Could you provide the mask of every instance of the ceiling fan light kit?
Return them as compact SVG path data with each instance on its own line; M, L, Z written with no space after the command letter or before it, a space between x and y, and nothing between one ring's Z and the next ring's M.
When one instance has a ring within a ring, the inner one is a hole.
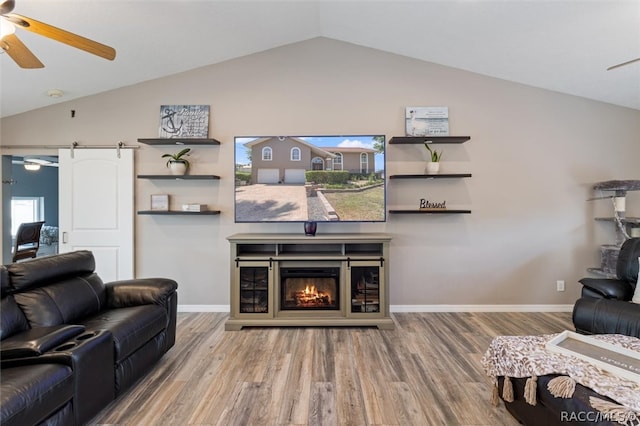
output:
M4 19L0 19L0 39L4 38L4 37L15 33L15 26L10 22Z
M16 27L26 30L109 60L115 59L116 51L111 47L67 31L22 15L11 13L15 5L15 0L5 0L0 3L0 22L1 26L0 41L0 47L22 68L40 68L45 67L39 60L14 33Z

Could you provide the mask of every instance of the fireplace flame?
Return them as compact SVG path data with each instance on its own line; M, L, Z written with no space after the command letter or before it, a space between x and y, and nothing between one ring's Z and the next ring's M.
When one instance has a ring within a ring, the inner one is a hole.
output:
M287 277L282 284L283 309L339 309L338 303L336 299L337 291L336 287L337 283L335 277Z
M294 292L294 298L297 305L308 306L306 307L315 306L325 306L330 304L332 300L331 293L319 290L315 285L305 285L304 289L299 291Z

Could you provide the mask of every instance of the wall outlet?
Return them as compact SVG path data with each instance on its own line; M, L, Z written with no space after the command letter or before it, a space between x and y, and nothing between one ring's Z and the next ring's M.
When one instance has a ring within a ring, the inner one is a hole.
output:
M565 281L563 280L557 280L556 282L557 290L558 292L562 292L565 291Z

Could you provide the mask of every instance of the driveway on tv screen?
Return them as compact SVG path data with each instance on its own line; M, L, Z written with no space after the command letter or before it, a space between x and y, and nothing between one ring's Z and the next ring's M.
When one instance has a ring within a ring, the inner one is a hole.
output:
M271 184L254 184L236 188L236 221L307 221L309 216L308 212L306 190L304 185Z

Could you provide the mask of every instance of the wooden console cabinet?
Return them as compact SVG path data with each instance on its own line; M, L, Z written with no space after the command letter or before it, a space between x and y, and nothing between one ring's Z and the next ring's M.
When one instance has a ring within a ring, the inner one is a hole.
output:
M302 233L296 234L261 233L257 234L236 234L229 236L231 254L230 259L230 317L225 325L225 330L239 330L245 326L376 326L381 329L393 329L394 325L389 312L388 265L390 235L381 233L329 234L306 236ZM325 268L336 272L338 284L335 307L331 309L285 308L282 271L293 268L297 270Z

